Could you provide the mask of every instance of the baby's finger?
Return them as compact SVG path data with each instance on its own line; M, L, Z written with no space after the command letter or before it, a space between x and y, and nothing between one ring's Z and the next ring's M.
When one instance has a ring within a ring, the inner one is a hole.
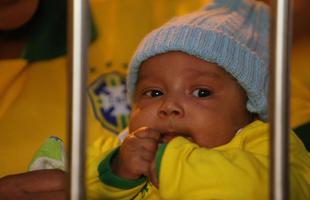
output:
M149 176L149 171L150 173L149 169L150 167L150 163L151 162L147 161L141 157L140 158L137 162L136 162L134 167L133 170L135 174L141 174L145 176Z
M157 141L152 138L144 138L142 139L138 138L138 143L139 143L138 145L142 147L142 151L148 151L154 154L156 153L158 145L158 141Z
M146 161L151 163L155 158L155 153L154 152L146 151L142 151L144 152L140 152L142 153L140 154L142 159Z
M133 133L136 137L141 138L151 138L155 140L155 141L159 141L161 137L161 136L160 132L157 131L153 129L146 127L142 127L138 129Z

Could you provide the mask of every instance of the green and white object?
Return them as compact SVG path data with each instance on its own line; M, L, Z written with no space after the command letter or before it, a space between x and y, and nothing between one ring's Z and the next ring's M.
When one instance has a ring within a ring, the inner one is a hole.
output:
M36 152L29 166L29 171L45 169L59 169L65 171L66 169L66 156L64 148L64 144L62 140L59 138L55 136L50 136L41 146Z

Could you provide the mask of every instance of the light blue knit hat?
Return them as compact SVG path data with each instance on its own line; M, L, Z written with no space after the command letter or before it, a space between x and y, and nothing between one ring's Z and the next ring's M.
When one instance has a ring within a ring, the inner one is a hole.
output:
M250 112L259 114L261 120L267 120L268 67L269 63L269 9L267 5L253 0L216 0L201 10L184 16L174 18L161 27L153 31L145 37L139 45L131 61L129 68L127 82L129 100L132 101L138 76L139 69L142 62L153 56L167 52L174 51L180 51L197 57L212 63L216 63L237 79L239 83L247 93L248 99L246 107Z

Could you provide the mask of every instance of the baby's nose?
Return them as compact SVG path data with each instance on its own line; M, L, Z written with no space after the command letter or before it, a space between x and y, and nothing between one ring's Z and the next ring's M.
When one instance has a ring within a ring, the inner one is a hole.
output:
M158 113L159 117L171 117L169 116L178 117L183 117L184 115L184 109L180 102L176 100L171 99L167 99L165 100L164 100L160 107L159 106Z

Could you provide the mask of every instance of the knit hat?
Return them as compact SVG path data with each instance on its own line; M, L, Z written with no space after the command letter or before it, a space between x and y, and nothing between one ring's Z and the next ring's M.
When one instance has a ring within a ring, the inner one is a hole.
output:
M248 98L246 107L250 112L259 114L261 120L267 120L268 67L269 63L269 9L264 3L251 0L215 0L211 4L196 12L186 15L174 18L160 28L156 29L146 36L139 45L130 63L127 80L127 85L129 100L132 101L138 76L139 69L143 61L153 56L167 52L174 51L180 51L212 63L216 63L238 80L239 84L243 87L247 94Z

